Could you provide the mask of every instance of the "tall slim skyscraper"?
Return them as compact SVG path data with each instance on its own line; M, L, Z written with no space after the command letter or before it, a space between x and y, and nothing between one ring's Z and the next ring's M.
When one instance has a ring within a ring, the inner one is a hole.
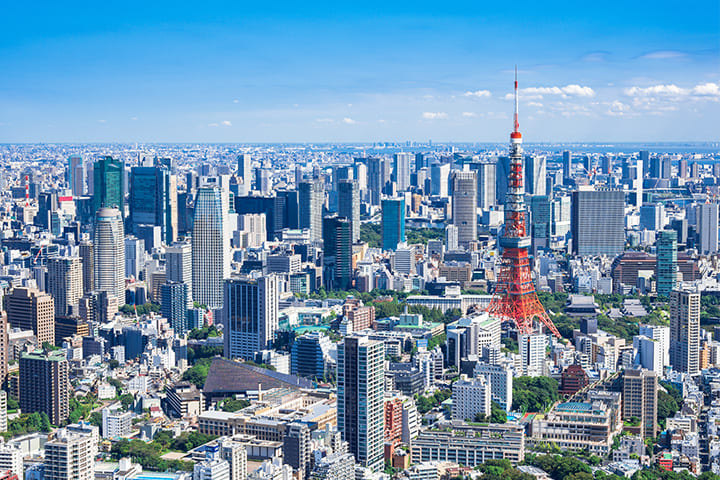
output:
M450 170L450 164L442 164L436 163L431 166L430 174L431 176L431 189L430 194L442 197L448 197L448 190Z
M237 173L238 177L243 180L243 185L240 191L241 195L247 195L251 191L252 175L252 162L251 158L249 154L242 154L238 156L238 169Z
M386 198L382 200L382 242L383 250L396 250L399 243L405 242L405 202L404 198Z
M483 209L488 209L495 204L496 198L496 164L492 163L471 163L471 169L475 171L477 175L477 207Z
M655 438L658 429L657 420L657 391L658 381L657 374L653 371L642 369L625 369L623 376L623 389L622 393L623 405L623 418L637 417L641 420L640 433L643 438Z
M310 230L310 240L315 241L322 240L322 221L324 198L324 185L322 181L318 179L302 182L299 189L299 217L300 228L306 228Z
M183 243L175 243L171 246L165 249L166 269L166 281L185 283L188 287L187 291L188 301L188 306L192 305L192 247L190 243L185 242Z
M134 236L129 236L124 239L125 249L125 271L127 277L134 277L135 279L139 279L145 263L145 241Z
M569 151L563 151L563 178L567 179L571 178L572 174L572 153Z
M677 233L673 230L664 230L657 233L657 291L658 295L669 296L671 291L675 289L677 281Z
M462 172L458 171L453 173L452 178L453 187L452 196L452 222L458 229L458 240L460 245L466 247L472 242L477 241L477 178L475 172Z
M700 369L700 293L691 292L682 290L673 290L670 295L670 363L673 369L678 372L688 373L692 375L699 373Z
M351 224L346 218L340 217L327 217L323 219L323 247L324 254L323 258L324 270L323 278L326 284L326 288L330 290L349 290L352 285L352 249Z
M412 158L412 153L405 153L401 152L394 155L394 179L396 183L398 192L406 191L410 185L410 166Z
M226 224L226 215L220 187L204 186L198 189L195 206L192 239L192 297L194 301L211 308L220 308L223 304L223 289L224 279L230 275L230 264L229 260L230 252L229 237L225 234Z
M68 160L67 180L73 196L77 197L85 195L87 190L86 185L86 176L87 174L83 158L77 155L72 155Z
M17 328L33 331L40 345L46 342L55 345L54 322L55 310L53 297L34 288L22 287L16 287L6 298L7 319L12 328Z
M224 303L223 307L224 337L224 356L231 359L238 358L246 360L253 360L256 352L271 348L278 325L279 295L279 286L278 277L271 274L258 279L242 278L227 279L224 284Z
M79 244L79 255L80 255L83 272L83 293L87 293L94 290L94 244L90 241L84 241Z
M102 208L97 211L94 232L94 284L96 290L105 291L116 298L119 304L124 304L125 296L125 254L122 216L119 210L115 208Z
M176 335L185 335L188 331L188 323L187 319L188 307L188 285L182 282L168 281L160 287L161 305L161 314L168 320Z
M360 197L359 186L357 180L341 180L338 187L338 213L340 217L347 218L351 224L351 231L352 243L358 242L360 237Z
M546 167L546 157L541 155L528 155L525 159L525 170L526 192L532 195L546 195L547 176Z
M698 242L698 249L701 254L712 254L718 252L718 229L719 211L717 203L705 203L697 206L696 211Z
M620 190L603 190L590 187L584 187L572 193L571 218L571 225L573 250L576 255L617 255L623 252L625 243L624 218L624 193Z
M121 213L124 209L124 188L125 174L123 162L114 159L111 157L107 156L95 162L93 169L93 207L96 212L102 207L117 208Z
M59 350L48 352L39 349L34 351L22 354L19 361L19 399L20 407L24 413L43 412L47 414L52 424L59 425L69 417L69 399L71 386L69 382L69 369L64 350Z
M373 205L380 205L383 192L385 191L386 183L390 180L389 171L389 164L386 159L375 157L367 158L367 173L368 183L367 187L370 193L370 203Z
M49 258L47 263L48 273L48 286L47 291L54 298L55 316L62 316L70 314L72 308L73 314L77 314L78 303L83 294L83 271L81 259L78 257L72 257L67 256Z
M337 377L337 424L343 440L349 443L349 452L353 454L358 463L377 472L383 468L384 420L384 347L382 342L362 337L351 336L345 338L338 346Z

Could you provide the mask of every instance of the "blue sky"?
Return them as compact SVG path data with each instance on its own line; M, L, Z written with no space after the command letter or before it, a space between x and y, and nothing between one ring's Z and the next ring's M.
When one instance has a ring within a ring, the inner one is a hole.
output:
M720 5L716 0L690 2L682 7L675 1L600 2L370 2L352 4L284 2L152 2L4 2L0 28L0 142L44 142L110 141L171 142L395 141L411 140L505 142L511 126L512 69L519 64L521 90L521 128L527 141L717 141L720 130Z

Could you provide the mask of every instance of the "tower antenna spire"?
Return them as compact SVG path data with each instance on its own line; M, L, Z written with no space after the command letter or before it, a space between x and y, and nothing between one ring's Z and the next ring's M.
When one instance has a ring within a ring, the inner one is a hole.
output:
M514 97L515 102L514 123L514 132L519 132L519 113L518 90L517 66L517 64L515 67Z

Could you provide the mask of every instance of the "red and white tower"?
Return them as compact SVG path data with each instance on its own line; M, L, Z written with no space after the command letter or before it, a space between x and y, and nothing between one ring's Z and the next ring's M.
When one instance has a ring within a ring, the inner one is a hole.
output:
M488 309L489 313L506 321L513 321L521 334L535 333L536 320L546 326L555 336L560 337L559 332L539 301L532 278L528 251L531 244L527 229L526 211L524 201L524 180L522 150L522 136L519 131L518 108L518 83L516 70L515 79L515 102L514 129L510 136L510 165L504 214L505 218L504 233L499 242L503 249L502 262L493 298Z

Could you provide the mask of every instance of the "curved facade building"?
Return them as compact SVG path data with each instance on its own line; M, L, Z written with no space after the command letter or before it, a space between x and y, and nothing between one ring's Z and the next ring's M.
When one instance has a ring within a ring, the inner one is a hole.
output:
M96 290L105 292L116 297L118 304L125 304L125 256L123 220L120 211L115 208L102 208L97 211L95 224L94 239L94 284Z

